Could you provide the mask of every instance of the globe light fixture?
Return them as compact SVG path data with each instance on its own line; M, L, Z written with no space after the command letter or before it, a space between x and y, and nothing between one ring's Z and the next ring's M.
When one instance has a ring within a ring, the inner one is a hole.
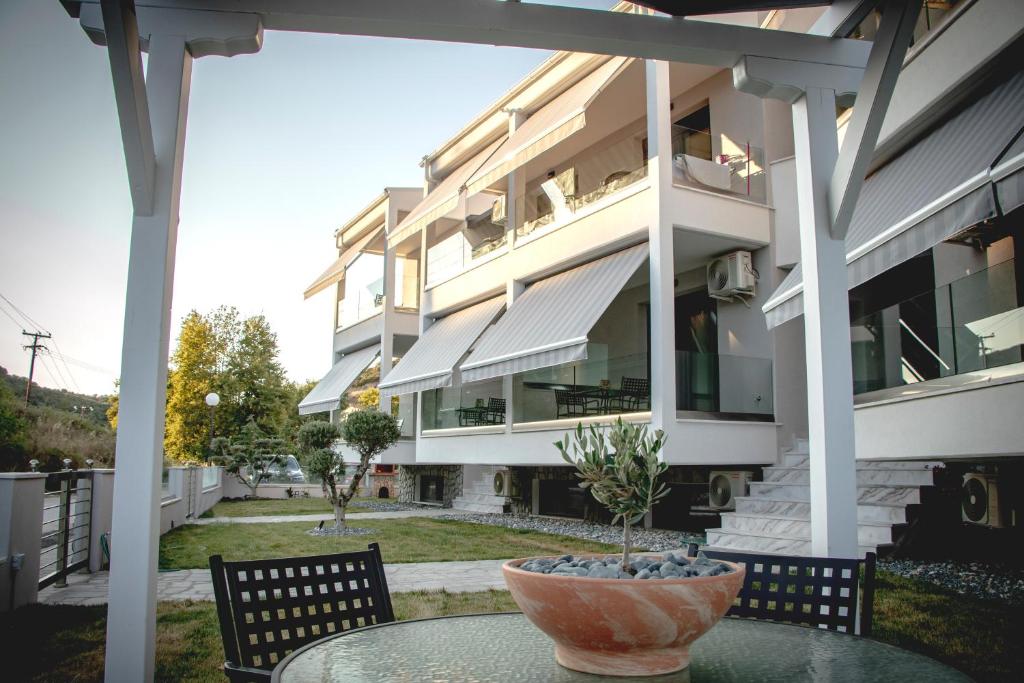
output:
M205 400L206 403L209 407L214 408L219 405L220 399L219 395L215 392L211 392L206 395Z

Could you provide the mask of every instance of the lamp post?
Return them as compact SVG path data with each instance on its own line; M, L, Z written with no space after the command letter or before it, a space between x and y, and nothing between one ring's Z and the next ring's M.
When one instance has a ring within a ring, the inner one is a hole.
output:
M205 400L210 409L210 452L213 456L214 442L214 415L216 407L219 405L220 399L219 395L215 392L211 392L206 395Z

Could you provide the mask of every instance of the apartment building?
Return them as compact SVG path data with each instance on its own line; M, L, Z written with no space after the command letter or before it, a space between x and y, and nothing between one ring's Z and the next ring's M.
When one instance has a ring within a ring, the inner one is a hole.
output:
M398 396L405 440L381 460L398 465L401 496L474 511L600 517L551 444L579 423L605 426L619 417L665 431L670 493L646 522L662 528L705 529L713 546L799 554L811 552L807 377L812 364L805 353L796 154L790 103L742 91L732 69L558 52L423 160L426 190L389 190L336 235L340 259L306 294L336 285L335 367L304 403L303 410L337 409L337 398L356 375L379 357L383 400ZM887 550L970 524L987 533L1005 526L1013 534L1020 503L1024 392L1024 278L1016 264L1024 243L1019 222L1024 195L1024 79L1020 72L1024 8L1011 0L924 2L847 239L859 550ZM714 16L707 19L801 32L813 30L822 8ZM871 40L879 22L871 13L855 28L853 36ZM840 98L836 123L841 141L852 112ZM374 303L363 313L363 288ZM616 11L645 11L623 2Z

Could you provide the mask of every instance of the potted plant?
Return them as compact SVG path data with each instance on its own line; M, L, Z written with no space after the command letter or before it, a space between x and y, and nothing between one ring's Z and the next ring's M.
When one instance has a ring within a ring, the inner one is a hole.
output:
M582 485L623 524L623 552L622 557L572 556L513 559L502 567L511 595L529 620L554 640L556 660L566 668L603 675L633 676L666 674L689 666L689 645L711 628L727 612L743 584L743 567L702 557L689 558L682 552L631 555L631 526L642 519L668 489L657 481L668 467L657 457L666 442L663 433L619 420L604 433L592 425L587 431L579 424L572 441L568 436L555 444L566 461L575 466Z

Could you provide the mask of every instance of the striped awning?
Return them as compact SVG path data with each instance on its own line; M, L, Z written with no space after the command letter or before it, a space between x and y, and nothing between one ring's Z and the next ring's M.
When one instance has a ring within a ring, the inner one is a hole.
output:
M1003 190L1009 205L1019 198L1022 180L1009 160L991 168L1024 128L1024 74L1018 73L947 121L868 178L865 182L852 219L846 242L849 287L853 288L948 239L965 229L997 214L996 194L999 188L994 172L1003 165L1006 169ZM802 271L799 263L782 282L763 308L769 329L803 314ZM1018 158L1016 169L1022 168Z
M1004 215L1024 204L1024 131L992 170L992 177L996 187L996 195L1000 210Z
M584 128L586 124L586 111L598 96L633 60L623 57L614 57L526 119L467 183L467 190L470 195L484 190L503 177Z
M309 298L330 286L344 279L345 269L366 246L376 239L380 237L384 230L383 226L375 230L371 230L363 237L357 240L343 252L341 256L324 271L304 292L304 300Z
M362 372L373 363L380 353L380 345L376 344L344 355L303 399L299 404L298 411L300 415L306 415L340 409L341 396Z
M382 380L378 386L383 395L400 395L442 387L451 386L453 372L460 361L473 344L500 313L504 306L505 296L499 296L447 315L434 321L424 332L399 362Z
M492 143L442 180L434 190L430 192L388 236L388 246L393 247L415 234L431 223L443 217L458 208L462 194L469 179L494 153L507 138L503 137Z
M589 332L613 300L648 256L648 247L646 242L533 283L519 296L500 320L485 332L469 356L460 366L463 382L472 382L585 359Z

